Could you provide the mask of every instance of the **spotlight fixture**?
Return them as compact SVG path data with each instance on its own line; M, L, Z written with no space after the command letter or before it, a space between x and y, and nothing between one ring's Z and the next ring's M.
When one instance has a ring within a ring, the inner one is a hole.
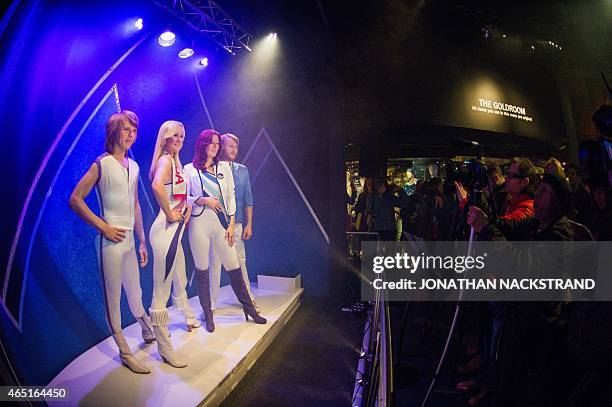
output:
M208 59L209 58L205 57L201 59L200 58L199 64L204 67L207 67L208 65Z
M161 46L166 47L173 45L176 39L176 38L175 34L169 31L166 31L159 36L159 40L158 41Z
M141 30L143 27L143 20L142 18L138 18L134 24L135 27L139 30Z
M502 37L505 38L508 36L506 34L502 34Z
M184 59L191 57L194 53L194 50L191 48L184 48L183 50L179 52L178 57Z
M535 50L535 46L533 45L531 45L531 49L534 50Z
M277 34L275 33L271 33L267 36L270 38L276 38L277 36Z

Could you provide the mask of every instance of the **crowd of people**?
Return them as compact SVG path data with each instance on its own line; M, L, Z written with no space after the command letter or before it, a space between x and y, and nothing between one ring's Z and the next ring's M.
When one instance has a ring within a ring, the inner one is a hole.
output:
M175 309L184 313L186 328L190 331L201 326L203 320L209 333L215 330L213 314L220 281L221 263L229 275L231 287L243 309L245 318L251 317L258 325L268 322L260 314L249 286L243 240L248 240L252 234L252 198L248 171L245 166L234 162L238 151L239 137L229 133L223 135L212 129L202 131L196 141L193 162L182 166L179 154L185 139L185 128L181 122L172 120L164 122L159 130L148 175L160 210L149 231L149 240L153 253L153 296L148 315L143 305L139 266L145 267L149 259L147 242L138 193L139 165L126 154L137 138L139 118L129 110L111 115L106 124L105 153L98 157L79 181L70 197L70 206L77 215L99 232L97 240L106 318L113 337L119 349L120 361L134 373L147 374L152 370L134 356L122 332L120 300L122 285L125 290L131 312L141 326L145 343L157 342L158 350L163 361L176 368L186 367L188 362L174 351L168 328L169 318L167 304L171 295ZM202 307L201 318L197 317L191 307L186 292L187 282L182 238L186 228L195 265L199 300ZM84 200L95 187L99 197L100 213L96 215Z
M505 166L473 160L458 168L451 163L446 163L446 177L420 180L413 194L407 195L402 188L382 180L365 179L364 190L347 198L353 212L351 230L375 232L381 241L396 240L443 241L468 240L472 228L476 240L514 241L612 241L612 170L608 174L608 183L586 183L581 178L578 166L571 164L564 165L553 157L538 167L527 157L515 157ZM465 319L478 322L469 327L473 339L466 343L464 364L458 367L458 372L465 377L456 384L457 390L469 392L469 405L518 406L562 406L586 373L609 378L605 365L612 361L612 311L606 303L485 302L467 305ZM603 385L598 391L609 392Z
M459 168L449 168L455 164L447 163L446 178L435 177L418 180L414 194L407 195L404 189L383 179L365 178L362 191L358 194L354 186L350 184L351 192L347 198L350 214L349 231L377 232L381 241L417 239L447 241L465 238L468 201L471 180L467 180L469 165ZM571 164L562 165L558 159L550 158L541 166L535 166L529 158L514 158L504 168L493 162L486 163L486 182L481 187L484 197L478 207L484 207L490 220L515 221L534 217L534 194L545 174L561 178L570 189L567 216L569 220L587 227L595 240L612 240L612 191L610 183L587 184L582 180L578 166Z

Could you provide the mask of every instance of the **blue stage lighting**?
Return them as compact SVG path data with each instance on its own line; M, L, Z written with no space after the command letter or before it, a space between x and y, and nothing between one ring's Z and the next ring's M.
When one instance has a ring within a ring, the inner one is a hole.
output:
M178 56L183 59L191 57L194 53L194 50L190 48L186 48L179 52Z
M141 30L143 27L143 20L142 18L138 18L135 23L134 26L139 30Z
M207 67L208 65L208 58L204 57L205 58L202 58L199 62L200 65L204 67Z
M174 44L176 38L175 34L169 31L166 31L159 36L159 40L158 41L160 45L166 47L170 46Z

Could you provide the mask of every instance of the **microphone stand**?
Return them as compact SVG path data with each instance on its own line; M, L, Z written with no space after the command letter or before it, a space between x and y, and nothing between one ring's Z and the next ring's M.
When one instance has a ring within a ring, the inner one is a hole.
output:
M441 355L429 387L421 404L421 407L426 407L437 380L447 355L448 351L456 330L458 321L462 310L463 300L465 290L464 290L463 285L459 293L458 301L457 301L453 318L445 344L443 351ZM471 226L467 252L467 257L471 256L472 252L475 233L473 226ZM475 186L471 191L474 205L478 203L482 192L478 186L478 190ZM480 160L484 154L483 149L481 145L476 145L480 148L476 157Z

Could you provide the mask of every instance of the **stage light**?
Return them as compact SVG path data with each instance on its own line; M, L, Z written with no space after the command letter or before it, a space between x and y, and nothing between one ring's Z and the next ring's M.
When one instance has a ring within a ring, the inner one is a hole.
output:
M190 48L184 48L183 50L178 53L179 58L185 59L190 57L194 54L194 50Z
M139 30L141 30L143 27L143 20L142 18L138 18L135 23L134 26Z
M159 40L158 41L161 46L167 47L173 45L176 39L176 38L175 34L169 31L166 31L159 36Z
M273 39L277 37L277 34L275 33L270 33L268 36L268 38Z
M508 36L506 34L502 34L502 37L505 38Z
M535 50L535 46L533 45L531 45L531 49L534 50Z
M208 58L204 57L205 58L200 59L199 64L204 67L207 67L208 65Z

